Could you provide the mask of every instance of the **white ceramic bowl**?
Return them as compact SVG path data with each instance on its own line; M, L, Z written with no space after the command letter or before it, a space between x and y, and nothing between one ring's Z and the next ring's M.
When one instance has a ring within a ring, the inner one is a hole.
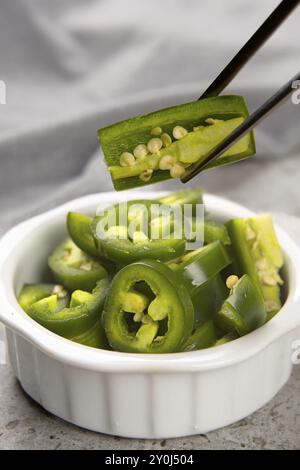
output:
M203 433L232 423L252 413L270 400L288 380L292 366L291 357L292 353L291 344L300 334L300 251L284 231L277 228L278 235L284 251L288 290L287 299L281 311L268 323L252 333L225 345L200 351L159 355L141 355L99 350L83 346L62 338L41 327L26 315L18 305L16 295L24 282L38 282L43 276L48 254L65 234L65 217L68 210L93 213L100 204L104 207L112 202L138 197L138 191L127 193L111 193L91 195L73 201L20 224L8 232L0 241L0 319L6 325L8 352L13 369L24 390L47 410L68 421L92 430L120 436L140 438L166 438ZM206 195L205 202L212 215L221 220L237 217L247 217L253 213L238 205L218 197ZM143 192L143 197L157 197L158 192Z

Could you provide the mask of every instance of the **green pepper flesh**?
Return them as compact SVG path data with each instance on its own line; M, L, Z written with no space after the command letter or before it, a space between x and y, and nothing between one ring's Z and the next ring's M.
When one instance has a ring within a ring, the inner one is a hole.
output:
M75 245L71 239L66 239L57 246L49 258L48 261L49 266L55 277L71 292L78 289L90 292L92 291L98 281L108 276L107 272L100 262L93 259L87 255Z
M261 289L264 299L266 308L268 315L268 319L272 318L282 306L280 287L284 282L281 278L279 272L283 265L283 255L274 230L271 215L265 214L246 219L236 219L229 221L226 225L232 241L232 249L236 264L237 271L240 275L244 274L248 274Z
M28 311L30 317L49 330L68 339L84 344L85 339L91 344L100 344L100 339L104 337L100 320L105 299L108 291L109 283L107 279L102 279L97 284L92 293L77 290L73 292L71 299L70 306L61 309L57 302L57 296L53 295L45 298L32 304ZM104 346L103 341L101 341L102 348Z
M266 320L266 312L263 297L259 288L255 282L246 274L245 274L232 289L229 296L225 301L216 316L215 319L217 325L222 331L227 332L235 331L241 336L247 334L263 325Z
M120 190L157 182L169 179L171 174L167 171L157 169L159 159L165 155L170 155L187 165L191 165L195 161L199 162L218 142L249 115L247 107L243 98L239 96L220 96L197 101L157 111L144 116L140 116L120 122L99 130L98 134L107 165L110 169L115 189ZM124 152L132 152L135 147L140 144L145 144L149 141L151 129L159 125L170 136L174 127L179 125L184 127L189 133L183 138L160 150L158 155L153 155L138 162L132 167L120 167L120 155ZM237 144L235 148L220 157L211 167L227 164L243 159L255 153L254 135L250 133ZM138 177L144 170L150 168L154 169L154 173L149 181L143 181ZM210 125L205 122L209 118L214 119Z
M194 319L193 305L184 285L178 285L176 277L168 267L157 261L151 260L144 260L127 265L117 273L113 280L111 289L105 304L103 315L103 322L107 337L112 348L124 352L157 353L163 353L179 351L182 345L190 335L193 327ZM140 312L146 314L147 324L137 324L137 331L130 331L125 315L124 306L124 298L138 282L145 282L149 286L155 297L148 306L148 311ZM167 320L166 330L160 334L160 328Z

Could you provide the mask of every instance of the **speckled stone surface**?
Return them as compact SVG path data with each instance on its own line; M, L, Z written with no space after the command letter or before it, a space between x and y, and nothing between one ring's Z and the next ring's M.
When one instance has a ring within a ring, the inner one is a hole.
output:
M199 449L300 449L300 366L295 366L291 379L271 402L260 410L245 419L230 426L204 435L164 440L147 440L125 439L91 432L77 427L51 415L25 394L14 377L9 365L0 365L0 449L104 449L108 450L127 449L146 449L150 450L161 449L180 449L184 450ZM0 326L0 337L4 329Z

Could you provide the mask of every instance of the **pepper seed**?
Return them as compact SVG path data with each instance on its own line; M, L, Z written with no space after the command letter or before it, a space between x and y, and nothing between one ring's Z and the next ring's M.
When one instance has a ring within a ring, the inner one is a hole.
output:
M232 289L233 289L239 280L239 277L236 275L230 275L226 280L226 284L227 288L231 290Z
M180 126L175 126L173 129L173 135L176 140L179 140L186 136L188 133L188 132L184 127Z
M162 131L161 127L157 127L159 126L155 127L152 130L151 128L150 134L153 136L160 136L162 132Z
M147 145L147 147L148 151L152 154L158 154L163 144L161 139L156 137L157 138L154 138L150 139Z
M133 166L137 163L136 162L134 155L128 152L123 152L120 158L120 166L124 167L129 166Z
M205 121L207 124L212 125L219 121L218 119L211 118L207 118Z
M138 159L142 159L148 154L148 150L146 145L144 144L140 144L136 146L133 152L135 158Z
M166 155L162 157L159 162L159 169L162 170L169 170L172 168L176 161L171 155Z
M139 322L141 321L143 316L143 312L137 312L139 313L135 313L135 315L133 317L134 322Z
M180 178L185 172L185 168L181 164L177 163L176 162L170 170L170 176L173 178Z
M169 134L165 133L164 132L161 136L161 139L164 147L168 147L172 142L172 140Z
M58 298L62 298L66 297L68 293L67 292L65 288L61 285L55 285L53 288L52 293L53 295L57 295Z
M262 280L265 285L272 286L276 286L277 284L277 282L275 278L269 275L264 275L262 278Z
M139 175L139 177L142 181L147 182L151 179L153 172L153 170L152 169L148 169L144 171Z

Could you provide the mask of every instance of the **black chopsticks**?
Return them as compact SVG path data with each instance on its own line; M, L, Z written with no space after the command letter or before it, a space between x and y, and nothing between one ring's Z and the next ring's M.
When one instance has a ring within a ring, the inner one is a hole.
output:
M180 179L183 183L187 182L208 166L208 164L215 160L226 151L235 143L254 128L259 123L268 116L271 111L273 110L289 97L295 90L293 84L300 80L300 72L299 72L254 112L238 127L235 130L210 152L204 158L199 164L195 164L195 168L191 167L190 170Z
M235 56L201 96L200 99L218 95L235 77L242 68L251 58L299 4L300 0L283 0ZM293 85L294 81L299 79L299 73L294 77L281 88L260 107L253 113L236 129L218 145L199 163L192 166L187 171L181 179L182 183L186 183L198 174L212 161L216 159L233 145L238 140L252 129L268 115L294 91Z
M219 95L234 78L243 67L262 46L267 40L277 29L295 8L299 4L299 0L283 0L253 35L228 64L201 96L200 99Z

